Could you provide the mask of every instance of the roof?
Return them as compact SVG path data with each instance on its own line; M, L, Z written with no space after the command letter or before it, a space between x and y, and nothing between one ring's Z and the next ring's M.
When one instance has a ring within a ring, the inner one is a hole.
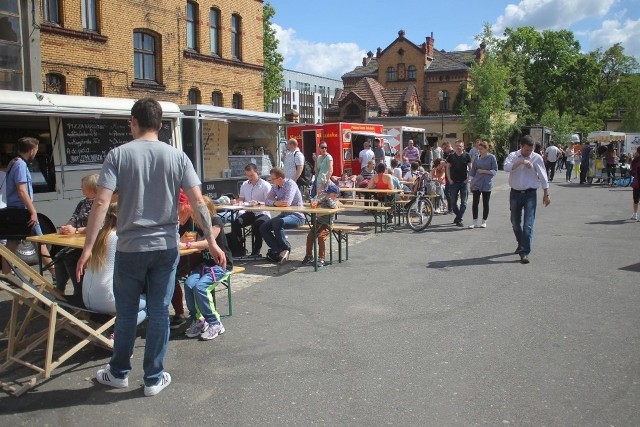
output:
M424 71L428 73L447 71L468 70L475 61L475 50L471 50L448 52L434 50L434 60L427 66L429 67Z
M373 56L365 66L358 66L353 70L343 75L342 74L342 79L356 77L368 77L377 78L378 74L378 68L377 59Z
M350 96L356 96L366 102L369 107L379 108L382 115L385 116L394 111L404 111L405 105L416 91L415 86L411 86L404 88L385 89L377 80L369 77L365 77L358 82L350 91L342 91L334 100L332 107L338 107L343 100Z

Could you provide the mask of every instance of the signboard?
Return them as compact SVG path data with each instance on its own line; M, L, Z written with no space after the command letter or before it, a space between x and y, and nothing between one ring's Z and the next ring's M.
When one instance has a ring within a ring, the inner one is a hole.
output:
M128 119L100 119L70 118L62 120L62 131L65 144L66 165L101 164L109 151L132 140ZM167 120L162 122L162 127L159 133L159 139L171 145L172 139L171 121Z

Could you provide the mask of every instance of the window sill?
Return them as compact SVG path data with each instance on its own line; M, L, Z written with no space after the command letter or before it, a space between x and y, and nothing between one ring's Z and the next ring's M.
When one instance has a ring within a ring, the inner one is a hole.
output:
M165 91L167 87L154 81L144 80L134 80L131 84L131 88L136 89L148 90L155 91Z
M108 41L108 37L99 34L93 31L80 31L68 29L62 27L57 24L53 23L44 23L40 25L40 27L42 32L56 34L69 37L86 40L89 40L101 43L105 43Z
M237 59L232 59L232 60L220 58L219 56L213 55L206 55L189 50L184 50L183 53L184 58L188 59L192 59L205 62L217 63L227 65L244 68L257 70L260 71L264 71L264 67L256 65L244 63Z

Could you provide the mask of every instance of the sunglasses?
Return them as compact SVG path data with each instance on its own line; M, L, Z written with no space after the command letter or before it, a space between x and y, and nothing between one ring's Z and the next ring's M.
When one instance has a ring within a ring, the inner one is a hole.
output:
M320 146L320 149L327 149L327 146Z

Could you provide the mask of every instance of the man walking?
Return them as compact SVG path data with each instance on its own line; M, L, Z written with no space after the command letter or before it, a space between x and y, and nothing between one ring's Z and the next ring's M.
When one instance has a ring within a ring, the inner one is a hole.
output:
M562 156L562 151L551 142L549 146L545 151L546 157L546 168L548 173L549 181L552 182L555 174L556 167L556 163Z
M18 153L17 157L10 161L8 165L4 183L6 188L6 202L8 208L13 208L24 209L28 212L29 218L27 224L33 235L41 235L43 234L40 226L36 209L33 203L33 191L31 174L29 170L28 164L34 160L38 151L39 140L29 137L23 137L18 140ZM46 245L41 245L41 253L43 257L43 263L47 266L51 261ZM16 240L7 240L6 247L13 252L16 250L19 242ZM2 272L6 274L10 273L10 267L6 260L2 260ZM49 268L54 278L53 268Z
M184 153L158 140L158 132L162 125L162 110L160 104L152 98L144 98L137 101L131 109L130 129L134 140L111 150L106 156L98 182L98 190L88 221L85 244L76 269L76 277L80 278L90 257L98 232L102 225L114 191L118 190L118 239L114 265L113 286L116 308L116 317L113 353L109 365L98 370L96 378L99 383L118 388L127 387L136 335L137 315L141 293L146 292L148 320L143 366L144 370L144 395L149 396L157 394L170 384L171 378L163 366L168 344L169 330L169 307L175 284L175 273L179 258L178 245L178 202L180 188L185 191L206 239L212 256L219 266L226 268L226 256L212 236L211 217L201 194L200 182L190 160Z
M464 227L462 219L465 212L468 195L468 172L471 166L471 160L469 154L464 151L464 143L458 140L455 145L455 151L448 156L446 167L446 174L448 182L449 194L449 199L451 202L451 207L455 216L453 223L459 227ZM457 205L458 195L460 195L460 206Z
M544 193L543 198L543 203L546 208L550 203L548 191L549 185L543 159L539 154L533 152L534 142L530 135L525 135L520 142L520 150L510 153L504 163L504 171L509 172L511 222L518 246L515 253L520 255L522 265L530 263L528 258L531 248L537 201L537 188L542 187Z

